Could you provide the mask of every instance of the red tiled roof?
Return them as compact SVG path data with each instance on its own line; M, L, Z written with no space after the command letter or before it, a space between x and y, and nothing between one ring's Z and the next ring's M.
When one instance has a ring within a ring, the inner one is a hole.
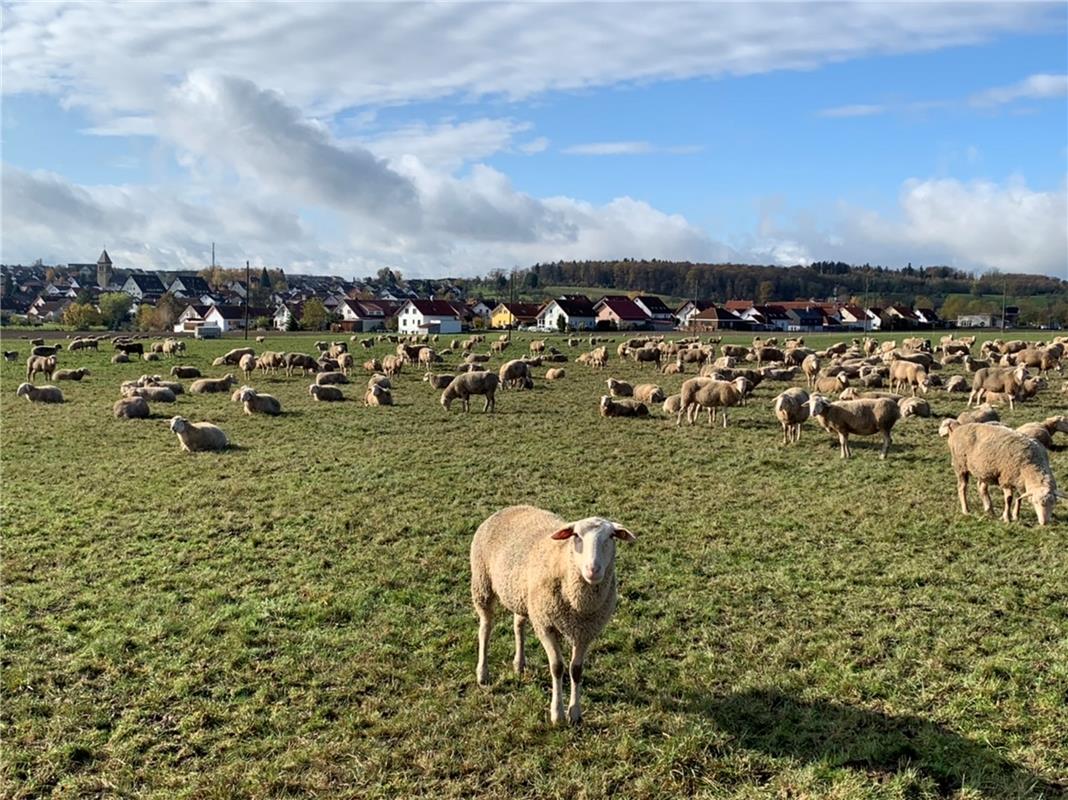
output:
M624 296L605 296L597 305L607 307L619 320L636 321L646 321L650 318L644 311L631 300Z

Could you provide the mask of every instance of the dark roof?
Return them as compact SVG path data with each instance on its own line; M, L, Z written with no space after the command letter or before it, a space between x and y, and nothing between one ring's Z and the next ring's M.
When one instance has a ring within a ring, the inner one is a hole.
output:
M462 315L448 301L434 300L422 300L414 299L409 301L419 312L425 316L440 317L452 317L457 318Z
M710 306L699 312L693 319L708 320L738 320L741 318L736 314L724 307L713 305Z
M100 257L98 258L97 265L112 265L112 261L105 248L102 252Z
M677 315L682 309L688 305L693 304L697 311L700 312L714 305L714 301L710 300L686 300L676 309L675 314Z
M142 293L163 294L166 290L159 278L155 273L131 273L127 278L133 280Z
M608 308L615 316L621 320L630 321L647 321L650 316L629 298L624 296L605 296L598 302L598 306L602 305Z
M554 300L568 317L596 317L592 302L585 295L566 295Z
M773 304L757 305L753 307L766 321L780 319L788 319L788 312L781 305Z
M216 305L208 308L208 314L213 309L217 310L224 320L242 320L245 316L245 307L242 305ZM263 316L273 316L273 312L267 308L248 307L248 315L250 319Z
M199 295L211 292L210 287L203 277L192 275L180 275L175 277L175 281L180 281L187 292Z
M802 324L811 325L822 325L824 315L821 309L817 308L791 308L786 310L786 314L790 319Z
M508 311L517 319L535 320L538 314L541 309L541 305L532 303L510 302L500 303L498 307L502 306ZM496 307L492 310L496 311Z
M650 296L642 295L634 298L634 301L645 307L648 312L653 315L670 315L672 312L658 296Z

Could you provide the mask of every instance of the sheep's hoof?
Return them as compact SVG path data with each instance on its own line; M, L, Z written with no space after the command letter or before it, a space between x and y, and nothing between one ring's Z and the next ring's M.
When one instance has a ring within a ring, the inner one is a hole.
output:
M490 682L490 678L488 669L486 670L480 670L476 672L476 678L479 685L484 688L489 686Z
M580 707L576 705L573 705L568 707L568 719L570 724L575 725L581 723L582 719L582 712Z

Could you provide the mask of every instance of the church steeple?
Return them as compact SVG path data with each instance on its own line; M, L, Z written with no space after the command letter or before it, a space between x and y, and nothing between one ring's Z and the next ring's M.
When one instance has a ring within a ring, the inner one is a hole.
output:
M97 285L103 289L110 285L112 277L112 262L105 248L102 252L97 262Z

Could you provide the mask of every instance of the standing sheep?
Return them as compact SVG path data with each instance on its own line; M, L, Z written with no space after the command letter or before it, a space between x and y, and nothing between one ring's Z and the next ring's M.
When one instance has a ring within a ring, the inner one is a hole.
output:
M498 374L499 383L502 388L524 388L531 379L530 368L526 362L518 359L514 359L504 363L500 368Z
M176 416L170 420L170 430L177 435L181 449L187 452L210 451L224 450L229 446L229 442L224 432L215 425L205 422L193 423L180 416Z
M809 395L805 390L798 387L793 387L786 390L776 397L773 404L774 412L782 427L783 435L783 445L799 441L803 422L808 419L810 410L808 405Z
M47 379L51 379L56 369L57 363L55 356L35 356L31 355L27 360L26 381L33 381L37 373L43 373Z
M677 426L681 425L681 416L685 413L690 425L694 424L701 409L706 409L708 413L708 425L712 426L717 409L722 409L723 427L727 427L726 407L741 405L744 385L739 383L746 378L739 378L732 382L699 377L685 381L681 388L681 405L676 422Z
M499 603L514 614L515 656L512 664L518 674L525 669L524 637L528 620L547 654L552 682L550 718L554 725L564 721L562 639L572 647L569 674L571 683L567 719L573 724L582 720L581 687L584 661L590 645L608 623L616 607L615 541L635 542L636 536L619 524L596 516L570 523L548 511L528 506L515 506L499 511L480 524L473 539L470 552L472 601L479 620L477 682L484 686L489 684L489 643L495 606Z
M891 430L902 414L896 401L887 398L854 400L831 403L818 394L809 398L809 410L810 416L817 419L826 431L839 435L841 458L848 459L851 455L848 440L849 434L869 436L878 433L883 436L883 445L879 459L885 459L892 441Z
M495 393L498 387L499 379L498 375L490 372L470 372L457 375L441 394L440 403L445 410L449 411L453 400L460 398L464 412L469 412L469 400L472 395L485 395L485 401L484 412L490 412L495 410Z
M239 361L239 367L243 373L246 381L251 379L256 366L256 358L250 354L244 354Z

